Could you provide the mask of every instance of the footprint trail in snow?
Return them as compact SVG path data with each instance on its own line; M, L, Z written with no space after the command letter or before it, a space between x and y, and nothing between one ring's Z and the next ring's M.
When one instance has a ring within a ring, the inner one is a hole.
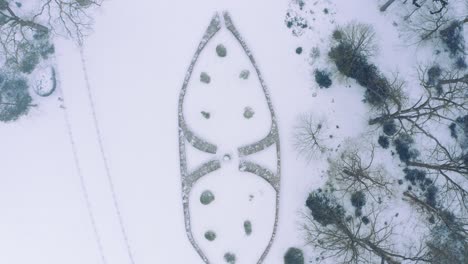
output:
M205 263L251 264L263 262L271 246L275 236L278 219L278 210L280 179L280 163L278 130L274 113L267 89L253 57L234 25L228 13L216 14L211 21L188 69L179 99L179 139L183 205L186 229L189 240Z

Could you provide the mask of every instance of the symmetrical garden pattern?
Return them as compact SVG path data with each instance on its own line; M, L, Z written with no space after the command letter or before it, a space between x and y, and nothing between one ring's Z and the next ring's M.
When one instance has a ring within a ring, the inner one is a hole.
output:
M180 95L178 107L180 162L183 204L186 231L190 241L205 263L253 264L263 262L273 242L278 222L278 210L280 182L280 150L277 123L267 88L253 56L233 24L229 14L225 12L214 16L197 49L188 69Z

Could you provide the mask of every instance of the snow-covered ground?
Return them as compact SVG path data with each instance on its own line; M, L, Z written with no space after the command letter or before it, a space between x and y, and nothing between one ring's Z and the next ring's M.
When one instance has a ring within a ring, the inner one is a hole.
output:
M0 263L19 264L103 264L103 256L107 264L204 263L186 237L182 201L178 132L178 98L188 66L203 34L215 12L228 11L253 54L268 87L278 123L281 146L281 181L278 232L264 264L282 264L284 254L289 247L305 248L301 226L304 204L309 192L322 186L327 165L326 157L309 161L299 157L293 146L293 135L298 116L311 112L316 118L325 120L327 145L336 150L345 138L359 136L366 131L369 108L362 102L364 90L353 81L341 79L329 89L319 89L313 78L312 69L319 68L334 70L326 59L331 32L336 25L354 20L373 24L378 34L379 53L373 60L386 75L398 71L415 75L414 66L419 59L414 46L408 47L390 18L379 12L375 0L308 1L310 6L315 6L317 19L310 22L312 28L300 37L294 37L284 21L290 1L246 0L229 1L225 0L186 1L112 0L105 2L96 17L93 34L85 40L82 59L79 48L72 41L61 38L56 40L58 89L52 96L45 99L25 117L14 123L0 125L0 210ZM267 105L255 105L261 92L237 104L246 91L235 90L236 94L206 90L201 98L193 98L190 124L212 141L228 143L221 146L227 153L243 144L262 139L271 122ZM195 69L194 77L197 82L201 71L209 72L212 87L219 84L228 90L243 85L238 76L245 66L251 71L250 80L255 80L254 70L243 53L227 45L229 62L216 62L217 58L206 58ZM219 208L221 214L210 212L198 220L195 232L204 235L207 221L228 216L230 208ZM254 108L256 125L253 129L242 115L246 106ZM232 190L230 178L225 181L217 179L205 186L215 183L223 194ZM235 121L212 125L218 114L225 114ZM239 107L236 113L211 110L228 106ZM323 54L318 58L309 57L310 50L317 46ZM207 48L214 50L217 43L233 36L222 35ZM199 111L209 111L212 117L208 126ZM233 141L226 141L226 136L234 130L233 125L241 125L239 132L230 135ZM196 199L206 188L194 189ZM303 54L296 54L296 47L303 47ZM249 188L259 183L248 179ZM232 201L228 206L236 207L242 204ZM207 88L199 81L194 88ZM248 88L258 88L259 83L252 83ZM87 205L91 206L93 226ZM305 255L316 255L307 248ZM230 76L236 79L231 82L224 81ZM246 187L240 194L249 194ZM96 132L95 117L100 130ZM105 151L104 160L99 143ZM323 13L324 8L330 9L328 14ZM216 78L223 75L223 82Z

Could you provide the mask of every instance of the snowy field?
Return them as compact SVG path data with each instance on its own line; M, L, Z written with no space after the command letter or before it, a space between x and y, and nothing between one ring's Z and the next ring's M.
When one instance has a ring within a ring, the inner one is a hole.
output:
M291 247L302 248L307 259L318 256L305 242L302 227L305 201L312 190L322 187L326 180L327 158L339 149L346 138L370 137L375 142L379 133L368 132L369 106L362 103L364 90L354 80L339 79L328 89L320 89L313 79L312 69L319 67L334 70L326 55L334 26L355 20L374 25L380 50L374 60L382 72L389 75L397 70L415 76L415 62L429 60L426 51L416 52L418 46L408 46L405 39L400 37L390 13L381 13L375 0L308 1L309 7L315 7L317 14L308 31L296 38L285 24L286 13L292 5L289 1L213 0L198 1L140 0L109 0L97 11L92 34L86 38L82 50L71 40L59 37L55 39L58 88L52 96L40 100L40 104L14 123L0 124L0 210L0 263L17 264L115 264L204 263L187 237L182 198L182 182L180 169L178 108L179 96L189 64L215 12L229 11L235 25L253 54L268 89L279 132L281 171L278 226L272 246L263 264L283 264L285 252ZM193 234L198 245L214 264L225 263L225 252L235 251L238 264L255 264L269 242L275 225L276 191L265 179L238 170L238 148L263 139L270 131L273 120L254 67L233 35L224 28L208 43L194 68L184 105L184 114L188 126L205 140L219 146L214 157L222 161L223 169L205 176L194 186L190 195ZM309 113L324 121L325 143L332 151L322 157L309 160L300 156L295 149L293 135L299 116ZM188 168L193 169L213 158L211 154L188 148ZM250 158L272 171L276 170L276 152L264 152ZM407 204L391 205L403 216L396 220L405 229L404 223L414 216ZM206 189L216 194L210 208L199 201ZM381 162L389 165L390 170L401 170L392 157L386 156ZM215 53L218 43L223 43L227 50L226 58ZM308 51L317 46L324 54L319 58L313 58ZM215 241L206 240L206 232L216 229ZM253 227L249 235L244 224L247 219ZM208 73L210 81L201 81L203 73ZM250 73L248 78L240 78L245 70ZM295 53L299 46L305 51L300 54ZM331 13L323 14L324 7ZM414 77L409 83L417 83Z

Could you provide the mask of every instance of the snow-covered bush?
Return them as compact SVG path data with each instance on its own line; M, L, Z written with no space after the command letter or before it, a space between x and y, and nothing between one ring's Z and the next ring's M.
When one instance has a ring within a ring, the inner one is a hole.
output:
M321 89L322 88L328 88L332 85L332 81L330 77L330 73L324 70L315 70L314 74L315 78L315 80Z
M304 258L302 250L295 248L292 247L291 249L290 247L284 256L284 264L304 264Z

